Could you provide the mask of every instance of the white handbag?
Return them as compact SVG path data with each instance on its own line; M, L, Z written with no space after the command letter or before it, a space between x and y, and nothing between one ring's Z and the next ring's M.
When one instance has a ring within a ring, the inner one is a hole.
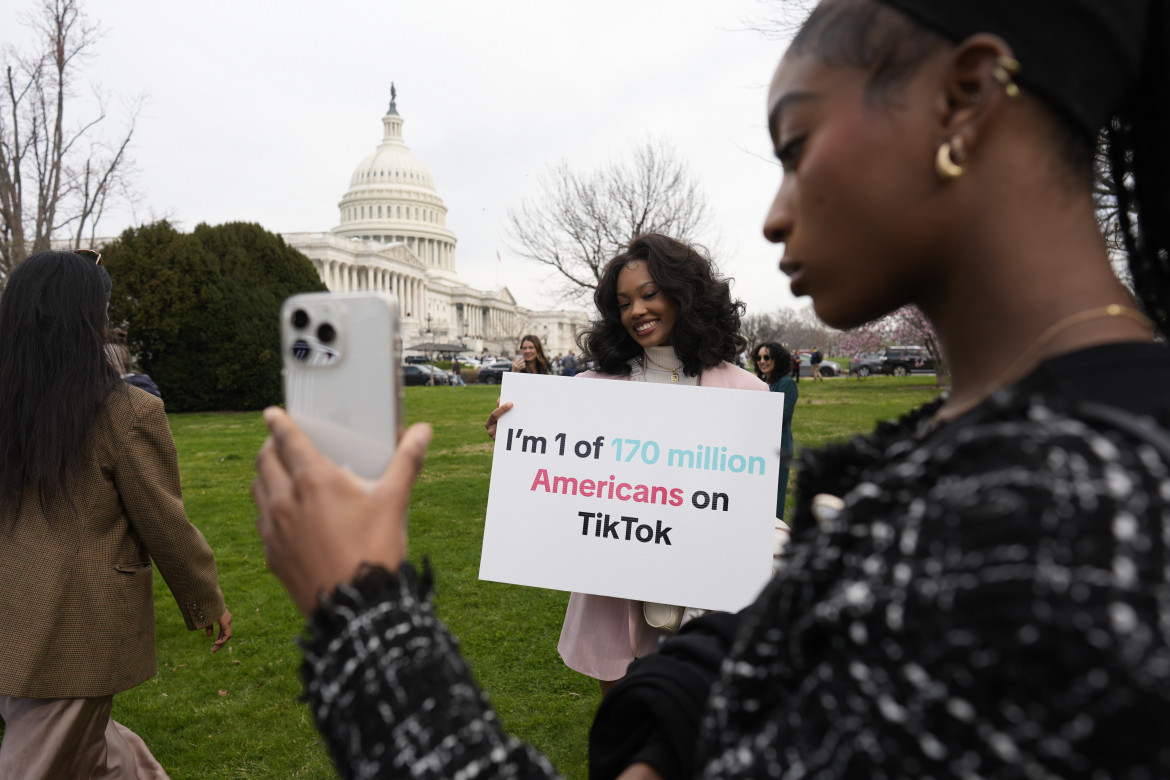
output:
M685 607L680 606L653 602L643 602L642 607L644 620L650 627L674 633L681 627Z
M650 627L675 633L687 622L706 613L709 610L654 602L643 602L642 606L643 618ZM782 553L787 544L790 534L789 526L782 520L776 519L774 531L773 562L773 575L777 571ZM835 509L840 509L834 504L830 505ZM843 502L839 503L843 508Z

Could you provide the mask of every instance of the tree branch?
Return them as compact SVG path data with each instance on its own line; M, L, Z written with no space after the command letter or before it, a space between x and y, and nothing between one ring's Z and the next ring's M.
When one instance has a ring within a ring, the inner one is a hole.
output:
M578 301L592 295L606 263L640 234L652 232L663 233L686 242L695 242L707 225L707 207L702 190L670 146L661 141L647 141L635 147L627 159L613 161L599 169L583 173L574 172L564 161L543 173L539 181L540 194L534 199L528 199L509 211L506 232L509 248L523 259L549 266L560 281L561 296Z

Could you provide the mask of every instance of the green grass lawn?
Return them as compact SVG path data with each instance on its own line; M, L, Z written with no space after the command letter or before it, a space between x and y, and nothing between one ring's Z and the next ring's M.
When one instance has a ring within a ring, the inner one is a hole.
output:
M188 633L164 583L156 576L159 676L115 698L115 717L139 733L175 780L231 778L330 778L336 776L304 704L299 702L299 650L294 642L304 624L276 579L268 572L254 525L255 511L249 493L254 456L266 433L258 413L172 415L170 419L178 448L187 512L216 551L222 586L234 618L234 639L214 657L202 632ZM407 421L427 420L436 429L428 460L413 497L410 521L411 558L429 556L437 572L437 611L460 640L464 654L510 732L538 746L568 778L586 778L586 739L599 696L596 683L563 667L555 649L567 598L565 593L479 581L477 576L491 459L490 444L482 423L498 397L497 387L466 388L406 388ZM873 377L867 380L833 379L820 383L803 380L793 424L797 447L815 445L862 432L933 397L937 391L930 379Z

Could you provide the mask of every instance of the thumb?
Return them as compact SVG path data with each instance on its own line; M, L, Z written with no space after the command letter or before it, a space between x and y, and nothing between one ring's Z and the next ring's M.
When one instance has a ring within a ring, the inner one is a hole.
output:
M404 515L408 507L412 488L424 463L426 454L432 435L432 428L427 423L418 423L407 429L400 438L394 455L387 469L374 485L373 494L381 501L386 501L388 506L396 513Z

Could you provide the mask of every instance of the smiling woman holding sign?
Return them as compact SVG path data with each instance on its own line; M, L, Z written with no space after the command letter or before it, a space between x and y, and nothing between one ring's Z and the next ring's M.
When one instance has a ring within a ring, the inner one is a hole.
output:
M690 246L664 235L648 234L633 240L626 251L613 258L603 270L593 299L600 315L578 341L587 361L592 358L598 369L577 375L584 378L639 381L662 384L767 390L767 384L729 362L747 346L738 329L742 304L731 299L729 283L719 275L710 259ZM598 680L604 692L623 676L631 661L655 652L661 639L679 629L684 607L587 594L572 593L558 647L566 666ZM485 426L493 439L497 422L513 405L507 402L491 413Z
M698 620L636 666L604 701L591 735L592 777L1167 777L1170 773L1164 726L1170 715L1170 356L1156 339L1170 330L1170 3L1159 0L822 0L801 28L774 74L766 106L771 141L785 172L764 226L766 238L785 247L780 267L829 325L851 328L913 303L928 315L945 348L954 383L951 394L851 442L802 452L792 537L777 574L728 634L680 653ZM402 556L403 509L425 447L412 431L377 489L391 501L371 502L277 414L269 413L276 443L261 460L260 527L266 538L295 545L300 527L316 529L346 554L308 589L331 591L313 622L305 674L309 700L338 762L367 776L534 777L552 774L537 753L506 739ZM666 659L680 662L651 681L662 691L699 661L719 675L708 694L684 700L665 695L652 713L627 695L641 669ZM1117 280L1099 226L1095 184L1118 199L1111 219L1125 247L1133 293ZM374 549L336 519L368 514L398 533ZM607 751L596 740L607 731L623 742ZM363 560L385 565L371 576L355 571Z
M596 362L597 370L583 373L580 377L767 391L767 384L729 362L747 346L739 332L741 304L731 299L729 283L719 276L710 260L688 245L662 235L650 234L634 239L627 251L612 259L604 269L594 296L600 316L579 340L582 350ZM570 599L558 649L565 664L599 681L604 692L624 675L631 661L656 651L660 639L679 628L683 607L576 593Z

